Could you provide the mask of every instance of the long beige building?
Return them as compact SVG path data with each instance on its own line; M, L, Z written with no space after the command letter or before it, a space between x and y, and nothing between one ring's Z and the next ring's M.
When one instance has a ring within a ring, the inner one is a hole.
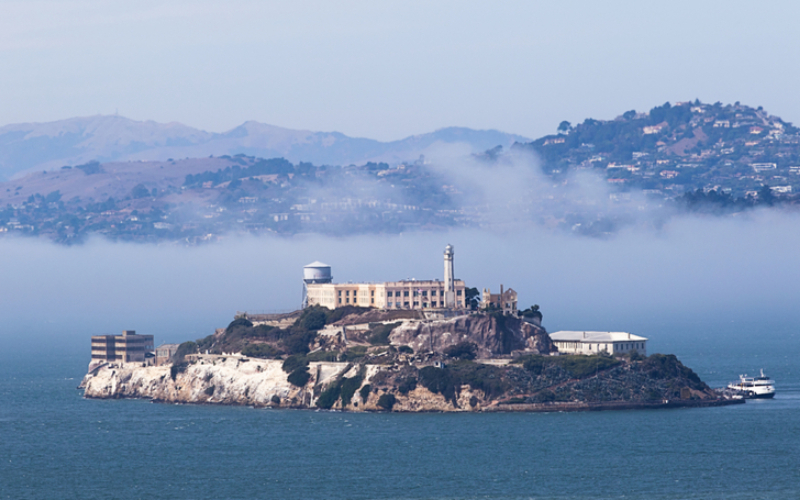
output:
M331 309L348 305L386 309L442 309L447 307L445 301L445 282L437 280L406 280L392 282L376 283L308 284L307 289L308 305L321 305ZM454 294L454 302L453 307L460 309L466 308L465 293L466 286L463 280L453 280Z
M466 287L464 281L454 279L454 250L452 245L447 245L444 254L444 280L408 280L378 283L332 283L331 267L318 261L304 267L304 294L303 307L319 305L333 309L339 307L351 305L384 309L466 309Z

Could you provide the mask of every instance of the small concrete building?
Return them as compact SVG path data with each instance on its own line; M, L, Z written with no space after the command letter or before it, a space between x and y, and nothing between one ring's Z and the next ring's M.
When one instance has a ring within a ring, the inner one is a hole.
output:
M156 348L155 355L155 364L159 366L170 363L171 358L177 351L179 344L162 344Z
M643 337L624 332L569 331L560 331L550 334L550 338L558 349L559 353L566 354L575 354L594 355L605 352L611 355L622 354L634 351L646 356L646 343L648 339Z
M106 361L115 362L146 362L147 353L153 352L154 339L152 335L137 335L135 331L131 330L124 330L122 335L103 335L91 337L91 343L92 363Z

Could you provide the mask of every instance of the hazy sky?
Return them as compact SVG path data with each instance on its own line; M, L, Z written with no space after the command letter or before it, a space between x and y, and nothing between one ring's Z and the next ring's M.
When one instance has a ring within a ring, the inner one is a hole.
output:
M0 124L115 113L141 120L177 121L212 131L224 131L249 119L294 128L342 132L350 135L390 140L451 125L498 129L534 137L553 132L561 120L580 121L587 117L611 118L629 109L647 110L666 101L695 99L760 105L790 121L800 122L800 102L795 97L800 71L793 58L800 48L800 32L795 26L800 10L796 2L708 1L503 2L445 1L318 2L214 1L3 0L0 9Z

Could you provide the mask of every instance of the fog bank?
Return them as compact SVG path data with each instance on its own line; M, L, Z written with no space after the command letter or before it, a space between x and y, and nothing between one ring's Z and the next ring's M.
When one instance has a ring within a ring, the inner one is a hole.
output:
M455 273L471 287L499 289L500 284L518 291L522 308L539 303L548 329L646 329L649 323L685 322L689 318L723 322L737 320L768 321L797 314L794 306L800 298L797 282L800 276L798 216L763 211L736 218L674 218L659 231L626 230L609 239L593 239L530 229L499 234L478 230L339 238L308 236L288 238L240 238L195 248L114 243L96 239L83 246L64 247L33 239L0 239L2 285L0 289L0 312L3 341L59 336L85 342L85 336L131 329L157 335L156 343L198 338L226 325L237 311L259 312L294 309L300 305L302 266L317 259L330 264L336 281L373 281L442 278L442 251L448 242L455 246Z

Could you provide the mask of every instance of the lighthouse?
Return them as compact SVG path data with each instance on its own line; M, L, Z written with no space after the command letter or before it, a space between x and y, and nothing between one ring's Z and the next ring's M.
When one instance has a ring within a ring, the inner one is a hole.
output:
M445 249L444 254L444 280L445 302L445 307L450 308L454 308L456 303L455 298L454 273L454 265L453 261L454 255L454 249L452 245L448 244Z

